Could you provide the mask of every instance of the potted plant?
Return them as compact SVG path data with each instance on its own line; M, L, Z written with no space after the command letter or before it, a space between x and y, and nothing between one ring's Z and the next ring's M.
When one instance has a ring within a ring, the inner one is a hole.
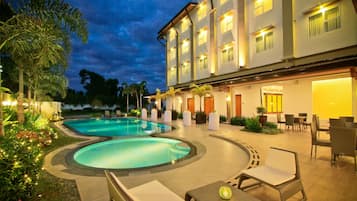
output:
M204 95L209 94L212 89L212 86L206 84L199 86L195 84L191 84L190 87L192 88L191 91L194 95L198 95L200 98L200 111L198 112L196 112L196 124L206 123L206 115L203 111L202 113L201 100Z
M267 116L263 114L267 113L266 112L266 111L265 107L260 107L262 106L256 108L257 110L258 115L259 113L259 121L262 126L267 122Z
M170 97L171 103L172 116L172 120L177 120L178 113L174 108L175 105L174 104L175 95L181 91L181 89L176 89L173 87L169 87L168 91L166 91L165 96L166 97Z

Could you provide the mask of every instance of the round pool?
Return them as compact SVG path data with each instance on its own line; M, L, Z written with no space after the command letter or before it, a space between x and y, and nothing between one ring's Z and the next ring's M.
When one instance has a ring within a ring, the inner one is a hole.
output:
M114 169L131 169L149 167L173 163L189 155L191 151L191 147L187 144L179 140L173 139L153 137L143 137L139 138L131 138L116 140L111 140L90 145L79 149L74 155L74 160L78 163L85 166L97 168Z
M139 119L133 118L123 118L103 119L97 118L99 119L91 119L71 120L65 121L63 124L73 130L80 134L84 135L95 136L104 136L108 137L117 136L147 136L153 134L167 132L172 130L171 126L159 123L147 121Z

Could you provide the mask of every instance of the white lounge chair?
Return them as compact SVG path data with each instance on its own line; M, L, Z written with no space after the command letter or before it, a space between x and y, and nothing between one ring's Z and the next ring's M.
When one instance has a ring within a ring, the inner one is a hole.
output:
M111 201L155 201L159 200L166 201L183 201L183 199L181 198L165 186L156 180L146 183L130 189L127 189L118 179L113 172L109 172L108 170L104 170L107 181L110 198Z
M242 171L242 173L239 178L238 187L240 189L245 189L261 183L265 184L279 191L281 201L284 201L300 191L301 191L303 196L302 200L307 200L306 195L301 182L298 161L297 154L294 152L282 149L271 147L266 160L265 165L260 166ZM249 186L241 187L243 181L249 179L254 179L259 182Z

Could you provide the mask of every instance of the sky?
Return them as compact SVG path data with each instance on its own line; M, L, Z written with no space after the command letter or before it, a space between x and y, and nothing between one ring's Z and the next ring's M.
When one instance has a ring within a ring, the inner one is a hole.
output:
M157 39L157 32L167 23L190 1L186 0L105 0L98 1L78 0L67 0L72 6L80 10L88 24L88 41L85 45L77 38L73 38L72 43L72 52L69 59L69 65L66 74L69 80L69 87L76 90L84 90L80 82L79 70L84 69L98 73L107 79L109 78L118 79L119 84L125 83L138 83L142 81L147 81L147 85L149 92L154 93L156 88L163 90L166 89L165 66L165 48Z

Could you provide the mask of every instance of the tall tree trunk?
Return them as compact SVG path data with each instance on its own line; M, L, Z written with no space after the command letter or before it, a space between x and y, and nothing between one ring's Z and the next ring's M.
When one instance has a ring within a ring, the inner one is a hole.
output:
M31 92L30 88L29 87L27 93L27 97L29 104L29 109L33 114L34 112L34 106L32 101Z
M23 77L24 71L23 67L19 67L19 92L17 100L17 114L18 122L21 124L25 123L24 122L24 110L23 106L24 86L24 82Z
M144 108L143 107L142 98L142 94L140 92L140 109Z
M138 93L134 94L136 95L136 100L137 104L136 105L137 107L135 108L139 109L139 100Z
M126 107L127 105L126 110L127 114L129 111L129 95L127 93L127 102Z
M3 122L3 109L2 105L3 99L3 94L1 90L0 93L0 136L4 136L5 135L4 131ZM1 86L1 81L2 83L1 75L1 71L0 74L0 88Z

